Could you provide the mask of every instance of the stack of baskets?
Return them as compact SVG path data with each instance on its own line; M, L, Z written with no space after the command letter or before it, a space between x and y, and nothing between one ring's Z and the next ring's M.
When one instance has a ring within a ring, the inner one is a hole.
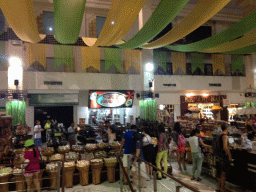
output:
M50 189L52 190L56 190L57 184L58 171L57 170L58 164L56 163L50 163L46 165L46 172L48 173L50 180Z
M0 186L1 192L8 192L9 190L9 183L8 183L12 172L12 168L8 167L4 167L0 169L0 183L4 183L2 184L0 184Z
M64 170L65 184L66 188L72 188L73 186L73 179L75 168L75 162L65 162L64 165Z
M107 168L107 172L108 182L111 183L115 182L115 168L117 164L117 160L114 156L113 158L106 158L104 159L105 163L105 165Z
M93 159L95 160L91 160L92 177L93 183L94 184L96 185L101 183L101 173L103 165L103 163L102 159Z
M80 184L83 186L88 185L89 185L89 172L90 162L85 160L80 160L82 161L77 161L76 167L79 171Z

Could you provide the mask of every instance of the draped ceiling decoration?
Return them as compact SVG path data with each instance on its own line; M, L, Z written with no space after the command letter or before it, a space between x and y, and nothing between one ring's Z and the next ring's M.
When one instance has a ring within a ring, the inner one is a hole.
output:
M100 71L100 48L88 47L82 47L81 49L82 65L82 70L83 70L87 68L91 67L91 66L99 71Z
M38 62L39 63L45 68L46 68L46 44L38 44L26 43L26 51L27 63L28 67L31 66L34 62Z
M54 60L55 68L57 68L61 65L64 64L68 66L69 68L73 69L74 58L73 57L73 46L61 45L54 45Z
M34 15L33 3L32 0L1 0L0 3L0 7L8 23L11 27L15 33L21 40L33 43L37 43L37 42L41 41L41 38L38 31Z
M172 1L170 0L161 0L157 7L150 18L149 19L145 24L141 30L133 37L130 40L123 44L117 45L119 48L126 49L132 49L137 48L153 39L155 37L170 23L173 21L173 20L177 15L185 6L189 1L189 0Z
M157 66L160 67L166 72L166 71L167 65L166 67L167 59L167 53L163 51L154 51L153 54L154 61Z
M217 70L221 70L224 75L225 73L225 55L223 54L212 54L212 63L213 73L214 75Z
M54 11L54 16L55 34L55 38L59 43L66 44L73 44L77 41L81 27L82 22L84 13L86 0L55 0L53 1Z
M227 50L235 48L237 47L233 47L232 42L229 42L247 33L256 28L256 10L249 15L245 17L240 21L228 28L217 34L203 40L193 43L185 45L179 45L177 46L173 45L165 46L169 49L177 51L186 52L194 52L199 51L208 52L207 49L213 48L213 50L217 50L217 52L225 52L225 47ZM247 42L253 40L255 41L256 39L255 33L250 34L246 35L247 36L242 38L245 40L240 40L236 42L236 46L238 47L243 45L244 41L247 40ZM228 47L224 44L228 42ZM220 51L222 48L224 51ZM211 49L209 53L213 52L211 51ZM240 45L238 44L237 43L240 43Z
M104 49L105 57L105 70L108 70L111 66L115 66L118 70L122 71L122 65L121 54L121 50L119 49L110 48L106 48Z
M176 52L171 52L172 65L173 69L173 74L177 74L176 73L179 67L185 75L186 71L186 53Z
M181 39L195 30L206 22L210 19L228 4L231 0L200 0L188 15L177 25L169 32L157 40L142 46L140 47L147 49L154 49L162 47L168 45L177 41Z
M145 2L145 0L113 0L106 20L102 30L99 37L96 42L94 46L110 46L115 44L119 42L125 35L133 24L143 6Z
M233 73L237 70L241 72L242 74L244 70L243 69L244 65L243 64L243 56L241 55L232 55L231 58L232 73Z
M127 73L129 69L129 68L133 66L139 73L140 71L141 55L141 51L139 50L125 50L125 69Z
M193 74L198 67L204 74L204 54L200 53L191 53L191 66L192 72Z

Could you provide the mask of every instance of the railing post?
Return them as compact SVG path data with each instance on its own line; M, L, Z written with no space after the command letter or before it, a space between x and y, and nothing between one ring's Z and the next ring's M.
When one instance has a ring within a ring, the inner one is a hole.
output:
M57 189L56 187L57 191L58 192L60 192L60 183L61 173L60 175L61 171L61 162L58 162L58 168L57 166L58 171L57 169L58 173L57 180Z
M140 166L141 162L139 160L138 165L138 186L139 192L141 192L141 167Z
M176 186L176 192L180 192L180 188L182 188L182 186Z
M62 161L62 192L65 192L65 177L64 174L65 176L64 171L64 158Z
M157 192L157 172L155 171L153 171L153 180L154 188L154 192Z
M119 162L120 174L120 191L123 192L123 174L121 166L121 162Z

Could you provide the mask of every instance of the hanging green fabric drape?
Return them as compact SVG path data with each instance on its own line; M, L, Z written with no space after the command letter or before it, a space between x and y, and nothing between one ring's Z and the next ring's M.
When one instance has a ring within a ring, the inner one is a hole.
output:
M191 53L191 62L192 74L198 67L204 74L204 54L200 53Z
M121 52L121 50L119 49L110 48L106 48L104 49L105 57L105 69L108 70L111 66L115 65L114 66L121 71L122 69Z
M54 45L54 60L55 68L58 68L61 64L65 64L71 68L72 69L73 69L73 65L74 61L73 56L73 46L61 45Z
M55 0L53 1L54 11L54 16L55 34L55 38L59 43L66 44L73 44L77 41L80 31L84 13L86 0Z
M132 49L137 48L153 39L155 37L170 23L173 21L173 20L177 15L185 6L189 1L190 0L182 0L178 1L170 0L161 0L157 7L149 19L145 24L141 30L133 37L130 40L123 44L115 45L120 48L125 49Z
M241 55L231 55L231 61L232 69L232 73L233 73L237 70L239 70L242 74L243 72L243 56Z
M143 45L141 48L150 49L154 49L166 46L175 42L181 39L195 30L209 20L227 5L231 0L200 0L185 18L180 22L171 30L165 34L165 35L154 41Z
M0 66L6 66L6 45L5 41L0 41Z
M157 119L157 104L155 100L141 100L139 104L140 110L140 118L146 120L152 121L156 121Z
M247 33L256 28L256 21L255 23L256 17L256 11L253 11L252 13L245 17L241 20L227 29L226 29L221 32L206 39L199 41L198 42L185 45L176 45L178 46L172 45L167 46L165 47L171 50L183 52L192 52L201 51L215 47L220 46L220 45L231 41Z
M238 54L242 55L256 53L256 45L251 45L249 46L237 49L232 51L224 52L224 54L232 54L230 55L234 54Z
M25 120L26 106L26 102L24 101L9 101L6 105L6 111L7 115L11 115L13 118L12 125L14 126L18 124L19 122L20 124L21 122L22 126L25 126Z
M167 54L167 53L162 51L158 52L160 51L156 51L152 52L154 53L154 60L156 65L163 68L163 69L166 73Z

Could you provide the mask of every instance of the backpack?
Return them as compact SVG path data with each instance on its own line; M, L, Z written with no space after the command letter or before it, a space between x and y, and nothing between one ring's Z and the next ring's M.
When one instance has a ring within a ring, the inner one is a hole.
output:
M223 145L222 136L224 135L218 135L213 138L212 147L213 155L219 158L221 158L223 155L224 150L223 149Z
M178 137L178 143L177 141L178 146L185 146L187 142L186 138L181 134L179 134Z

